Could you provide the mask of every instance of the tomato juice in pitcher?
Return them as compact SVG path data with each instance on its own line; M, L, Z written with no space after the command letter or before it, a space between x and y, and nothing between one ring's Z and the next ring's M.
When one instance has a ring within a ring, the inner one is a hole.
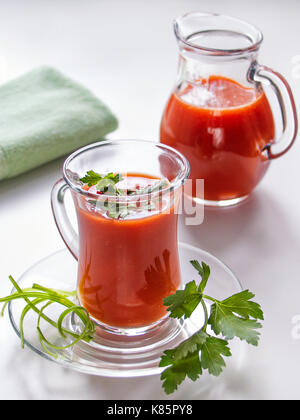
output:
M259 30L249 24L226 16L192 13L181 17L175 21L175 32L179 45L180 53L178 79L163 114L160 131L161 142L177 149L187 157L191 166L191 177L193 181L193 198L209 205L225 206L235 204L247 198L263 177L272 159L281 156L292 145L297 133L297 118L294 100L287 82L279 74L257 64L258 51L263 38ZM283 140L278 145L275 141L275 123L272 109L263 88L265 81L274 88L283 114ZM196 179L204 179L204 195L196 190Z

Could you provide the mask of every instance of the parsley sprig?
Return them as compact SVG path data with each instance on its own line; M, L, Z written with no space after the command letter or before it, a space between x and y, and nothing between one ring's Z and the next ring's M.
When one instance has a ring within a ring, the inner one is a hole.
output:
M166 367L161 376L164 390L168 394L173 393L187 377L195 381L202 375L204 370L215 376L219 376L222 372L226 365L224 357L230 357L231 353L228 342L236 337L254 346L258 345L260 334L258 330L263 327L259 321L265 319L260 305L251 300L256 296L247 289L224 300L220 301L204 294L210 275L210 268L204 262L200 263L194 259L191 263L201 277L201 282L198 286L194 280L186 284L185 290L179 290L174 294L165 298L164 303L172 318L189 318L200 303L203 308L205 319L204 326L189 338L173 349L165 351L161 359L160 367ZM207 301L212 303L209 315ZM209 328L215 335L209 332Z

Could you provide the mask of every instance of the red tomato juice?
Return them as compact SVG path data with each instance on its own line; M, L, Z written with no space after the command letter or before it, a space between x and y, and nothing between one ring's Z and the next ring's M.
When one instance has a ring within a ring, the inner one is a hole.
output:
M84 205L77 205L78 222L80 243L79 278L79 294L81 303L96 320L108 325L123 328L134 328L146 326L157 321L167 313L166 308L163 304L163 298L174 293L180 285L181 280L177 244L177 215L174 210L174 206L156 213L143 214L137 218L132 217L120 220L108 218L96 212L92 212ZM145 175L140 175L143 180L152 178ZM137 175L133 174L135 181Z
M262 151L267 144L273 141L275 132L273 116L268 100L263 90L256 91L252 88L247 88L230 79L219 76L212 76L207 80L203 80L194 84L190 84L180 93L173 93L168 103L162 119L160 135L161 142L176 148L187 157L191 165L191 176L193 180L204 179L204 196L206 200L216 201L232 199L249 195L268 169L269 162ZM194 185L193 195L197 196Z

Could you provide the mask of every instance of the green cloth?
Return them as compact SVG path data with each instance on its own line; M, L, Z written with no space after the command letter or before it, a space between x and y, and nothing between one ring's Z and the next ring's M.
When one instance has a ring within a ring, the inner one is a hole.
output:
M58 71L50 67L41 67L23 75L0 86L0 179L10 178L32 169L61 156L65 155L78 148L101 139L108 133L117 128L118 123L116 118L106 106L86 88L66 77Z

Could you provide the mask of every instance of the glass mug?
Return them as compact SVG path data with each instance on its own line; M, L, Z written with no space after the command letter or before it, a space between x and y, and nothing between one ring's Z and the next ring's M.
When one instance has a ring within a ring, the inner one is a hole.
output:
M163 298L175 292L180 286L181 281L178 255L177 222L178 217L177 210L181 196L182 185L189 174L189 164L185 157L175 150L159 143L131 140L103 141L80 149L72 154L65 162L63 168L63 179L57 182L53 188L51 197L53 214L59 231L65 243L74 257L78 260L78 295L80 304L86 308L95 322L109 332L132 335L147 331L166 317L166 309L163 305ZM109 172L168 179L168 185L163 190L146 195L120 196L98 195L90 190L84 190L79 179L91 170L104 174ZM108 199L117 205L135 206L138 200L147 200L152 202L158 199L161 206L135 213L128 218L118 219L107 217L103 212L103 201ZM78 224L78 236L75 232L67 215L64 202L65 193L70 188L75 206Z
M298 127L296 107L291 90L286 80L279 74L257 62L258 54L263 38L262 33L252 25L234 18L212 14L190 13L178 18L174 23L174 28L179 47L179 65L177 82L163 114L160 131L161 142L177 149L187 157L191 165L191 177L193 181L193 197L195 201L214 206L224 206L236 204L246 199L263 177L271 161L281 156L289 150L296 138ZM279 140L275 141L275 123L272 108L263 89L263 85L272 87L278 100L282 118L282 134ZM204 179L204 195L196 190L196 179Z

